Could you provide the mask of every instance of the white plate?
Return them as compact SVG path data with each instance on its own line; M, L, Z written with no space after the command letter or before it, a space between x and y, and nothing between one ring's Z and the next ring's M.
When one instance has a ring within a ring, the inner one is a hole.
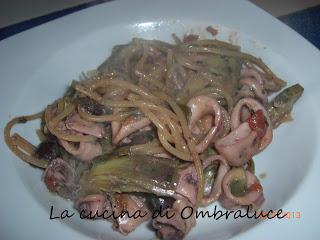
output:
M171 40L171 33L183 34L189 31L205 35L205 26L212 25L218 27L220 32L219 37L225 40L231 39L242 46L244 50L262 58L281 78L288 80L289 84L300 82L305 88L304 95L295 106L293 115L296 121L284 125L275 131L274 140L270 147L256 158L257 174L267 172L267 178L262 180L265 191L266 202L263 209L281 209L295 213L295 218L280 220L262 220L260 225L246 219L238 220L215 220L206 218L198 220L197 227L188 235L187 239L227 239L233 236L236 239L266 239L275 238L300 239L305 237L316 239L320 232L317 227L320 174L318 139L319 135L319 107L317 103L319 95L320 57L319 51L300 36L277 20L248 2L240 1L214 1L210 0L192 1L149 1L145 0L131 1L127 0L107 3L83 10L16 35L0 42L0 61L1 83L0 95L1 113L1 130L10 117L39 111L62 94L68 83L79 76L80 72L94 68L106 58L114 45L128 42L133 36L166 40ZM41 180L41 171L32 168L15 157L1 140L1 153L0 182L1 190L0 205L1 221L0 239L7 239L120 239L154 239L154 234L145 227L141 227L126 238L111 230L110 224L102 221L82 221L77 217L61 221L49 219L50 206L54 204L55 210L60 211L65 208L72 211L71 203L49 194ZM35 143L34 123L32 128L20 127L16 129ZM301 218L296 218L299 211Z

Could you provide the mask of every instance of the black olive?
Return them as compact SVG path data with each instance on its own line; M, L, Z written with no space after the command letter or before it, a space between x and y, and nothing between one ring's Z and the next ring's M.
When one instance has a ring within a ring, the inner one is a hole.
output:
M37 157L41 159L45 159L50 161L59 157L61 157L61 153L60 148L57 142L51 141L46 141L41 143L40 143L35 153Z
M147 201L149 209L153 212L161 209L162 211L168 208L170 208L172 207L175 200L174 198L168 197L159 197L155 195L154 195L147 197Z
M99 115L109 114L112 112L104 106L87 97L80 97L77 99L77 103L85 110L91 114L100 116Z

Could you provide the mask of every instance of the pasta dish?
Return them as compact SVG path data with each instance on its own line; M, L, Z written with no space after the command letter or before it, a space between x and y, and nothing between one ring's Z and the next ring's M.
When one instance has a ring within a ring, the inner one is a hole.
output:
M261 59L241 51L240 47L215 39L200 39L198 35L190 34L180 38L173 34L175 43L135 38L127 44L114 46L110 57L96 69L82 74L79 80L74 80L61 98L50 104L41 113L14 118L5 126L4 133L6 144L19 158L31 165L43 170L43 180L49 191L74 202L74 208L89 219L101 219L105 214L113 212L118 217L109 219L115 229L126 236L144 222L150 221L152 227L162 240L183 239L196 223L194 216L186 219L181 218L180 213L187 205L196 209L218 202L226 209L236 209L247 207L253 210L259 209L264 201L263 187L256 176L253 157L268 147L272 140L274 129L291 118L290 113L294 104L303 92L303 87L298 84L286 88L286 82L275 75ZM17 133L11 133L12 126L40 118L41 123L37 132L41 143L37 147ZM177 213L171 218L160 216L152 217L152 213L159 209L166 214ZM134 218L129 215L139 211L143 217ZM208 27L208 31L215 35L214 28Z

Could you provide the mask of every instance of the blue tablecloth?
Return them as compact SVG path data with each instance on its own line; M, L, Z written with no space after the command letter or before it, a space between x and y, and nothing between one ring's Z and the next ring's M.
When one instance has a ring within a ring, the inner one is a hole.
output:
M320 50L320 5L308 9L284 16L278 18L303 36L313 44ZM6 27L0 29L0 40L4 39L15 34L26 30L41 24L52 20L66 15L80 10L85 8L105 2L111 1L113 0L98 0L87 3L74 7L59 11L43 16L32 19L16 24Z
M301 11L288 15L280 17L279 19L286 24L299 33L305 38L308 40L319 49L320 49L320 5L315 7L314 7Z

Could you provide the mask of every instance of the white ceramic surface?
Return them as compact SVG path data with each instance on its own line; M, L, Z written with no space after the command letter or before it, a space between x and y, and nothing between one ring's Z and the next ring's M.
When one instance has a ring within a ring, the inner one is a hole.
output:
M10 117L39 111L60 96L72 79L78 78L80 73L97 67L110 53L112 46L128 42L133 36L171 41L171 33L176 33L180 36L190 32L198 33L202 36L208 36L204 30L206 26L213 25L219 29L219 39L230 40L241 45L243 50L260 57L282 78L288 80L289 85L299 82L305 87L304 95L295 106L293 114L295 121L284 125L275 131L274 140L267 150L256 157L257 174L267 173L267 178L261 181L264 188L266 201L262 209L281 209L285 211L300 212L300 218L295 218L280 220L262 220L260 224L247 219L229 220L198 219L197 227L188 235L187 239L265 239L276 238L299 239L303 238L316 239L320 232L317 227L319 211L318 207L320 175L319 148L319 111L318 100L320 88L319 51L299 35L277 20L248 2L227 0L170 1L126 0L99 5L53 21L16 35L0 42L0 81L1 131ZM48 193L41 179L41 172L29 166L13 155L5 145L2 136L0 147L1 151L0 184L1 188L0 205L0 239L154 239L154 234L144 226L139 228L126 238L111 230L111 224L103 221L90 221L80 220L77 216L66 220L49 220L50 206L54 205L56 212L66 209L72 211L72 204ZM38 124L33 124L16 127L18 131L36 144L35 128Z

